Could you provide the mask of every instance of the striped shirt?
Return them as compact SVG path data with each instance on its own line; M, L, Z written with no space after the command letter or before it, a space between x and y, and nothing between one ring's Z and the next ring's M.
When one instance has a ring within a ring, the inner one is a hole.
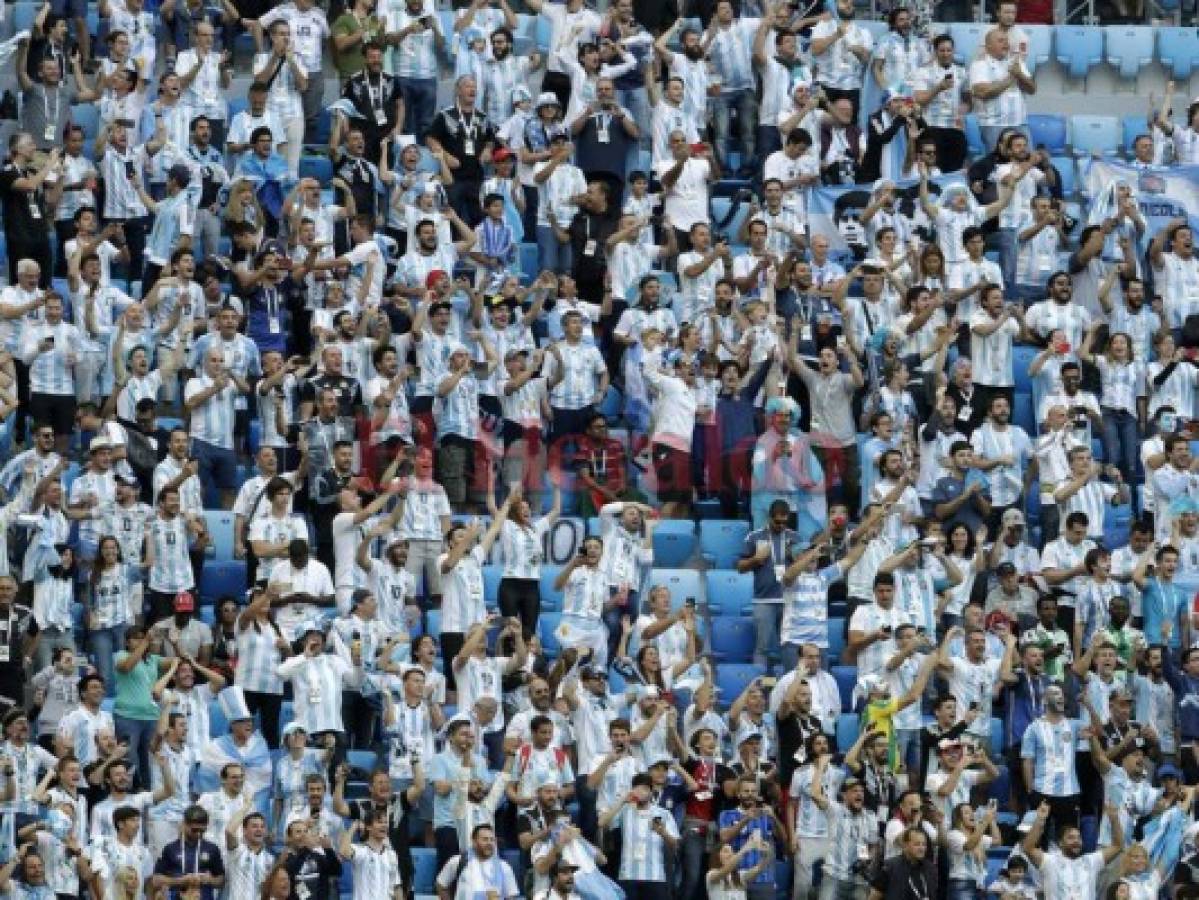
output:
M708 56L721 80L720 84L722 96L742 91L755 90L755 81L752 54L752 47L761 19L743 16L726 25L714 23L714 37L708 49Z
M1027 121L1026 101L1022 89L1014 82L998 96L987 99L975 98L975 107L979 125L992 127L1024 125ZM971 64L969 71L969 81L971 85L986 84L991 85L1006 80L1009 76L1010 58L996 59L987 53ZM1022 72L1027 76L1027 71L1022 60L1019 65Z
M790 795L795 804L795 816L794 833L801 838L824 838L828 836L829 825L827 813L818 806L812 797L812 788L815 772L815 764L806 764L794 771L790 787ZM845 773L841 768L829 765L824 771L822 785L824 797L828 798L836 796L845 777Z
M172 456L168 455L155 468L153 480L153 500L156 505L159 493L163 486L177 478L181 473L186 459L181 461ZM203 509L202 488L198 475L191 475L179 486L180 508L184 510L197 512Z
M194 588L194 578L189 556L188 537L185 518L181 514L169 519L157 514L148 523L147 536L153 551L153 564L150 569L148 582L150 590L165 593L173 593ZM191 509L201 510L202 506Z
M990 334L984 335L978 331L978 327L992 325L996 319L988 312L979 308L969 319L971 331L971 358L973 362L974 384L995 387L1011 387L1014 383L1012 344L1014 339L1020 332L1020 323L1010 316Z
M831 586L842 579L843 573L839 565L835 563L815 573L802 573L790 584L784 583L783 598L784 606L779 638L783 645L797 645L811 643L825 650L829 647L827 599Z
M392 73L406 79L436 79L438 75L438 63L434 38L435 31L431 28L424 28L408 35L397 45L392 55ZM421 18L434 12L431 8L424 9L415 16L408 14L405 3L390 5L384 16L387 32L394 35Z
M102 709L93 712L81 704L61 719L58 730L59 736L65 738L73 749L74 756L85 766L96 759L98 755L95 739L96 734L101 731L115 732L115 725L111 713Z
M276 643L281 635L273 625L252 623L242 630L240 621L236 640L238 653L235 674L235 684L247 691L282 695L283 683L278 671L281 656Z
M1015 460L1012 465L996 466L988 471L991 502L996 506L1009 506L1017 501L1023 490L1023 472L1032 450L1032 444L1026 432L1020 427L1011 425L999 430L988 418L971 436L971 443L975 453L984 459L991 460L1007 456Z
M443 541L442 519L451 517L452 513L445 490L441 485L431 482L427 484L416 484L410 488L397 531L398 535L405 540Z
M1112 485L1090 479L1083 487L1067 499L1059 502L1059 511L1063 523L1070 513L1078 511L1085 513L1088 520L1087 536L1094 540L1102 540L1103 536L1106 511L1111 501L1117 494L1117 489Z
M1045 900L1077 900L1099 896L1098 886L1100 874L1107 863L1101 851L1097 851L1074 858L1069 858L1059 851L1051 851L1044 854L1044 860L1040 868L1043 884L1043 893Z
M31 393L59 396L74 396L76 392L74 369L82 338L77 327L66 322L61 322L56 325L46 323L26 325L24 332L22 357L29 368L29 388ZM54 343L51 349L43 352L40 348L41 341L51 337Z
M437 426L437 436L439 440L449 435L474 440L479 437L479 382L473 373L469 373L459 379L448 393L435 396L433 411ZM442 383L448 381L452 376L447 375L442 378Z
M953 73L953 85L951 89L939 92L930 100L924 109L923 116L930 127L947 128L957 128L960 116L959 111L962 100L962 94L967 84L967 71L961 66L952 63L947 69L936 61L912 74L914 89L925 91L932 90L943 83L947 73Z
M1026 324L1029 329L1046 340L1053 330L1064 330L1066 338L1072 348L1081 346L1083 338L1091 323L1091 317L1085 308L1075 303L1062 304L1051 300L1043 300L1030 307L1026 316Z
M838 801L830 799L826 814L829 824L828 854L824 859L825 870L831 877L844 881L855 878L854 867L879 841L878 820L873 812L863 809L855 813Z
M72 506L77 505L90 496L94 501L92 507L92 517L80 520L78 524L80 542L85 547L96 547L102 530L101 512L107 506L115 503L116 481L112 468L102 472L86 470L73 482L69 494L69 501Z
M451 571L442 575L443 598L442 611L442 632L465 633L475 623L484 621L486 614L482 570L486 560L482 547L476 545L457 563ZM443 554L436 560L439 571L448 554Z
M701 261L705 255L692 250L679 255L677 259L677 267L681 293L684 299L684 321L695 323L700 322L705 312L714 307L715 284L725 276L724 260L718 258L705 270L694 278L684 274L685 270Z
M935 602L937 593L932 574L927 570L904 570L894 571L896 583L895 600L895 608L900 609L905 620L918 628L922 627L930 634L935 634Z
M381 845L377 848L368 842L352 846L350 860L353 878L353 900L379 900L393 895L402 885L397 856L385 838Z
M850 50L851 46L871 51L873 47L873 37L858 24L850 22L844 35L835 41L823 53L812 56L816 69L816 80L822 85L840 90L861 89L865 64ZM836 34L842 23L829 19L820 21L813 29L811 35L812 40L828 38Z
M1104 801L1116 807L1124 834L1132 836L1137 819L1150 815L1161 793L1148 782L1140 778L1133 780L1121 765L1113 765L1103 777ZM1112 845L1111 823L1109 817L1105 815L1099 829L1098 847L1106 847Z
M560 228L567 229L579 208L571 199L586 191L586 181L581 169L571 163L560 163L555 166L548 178L539 184L538 191L537 226L550 226L548 212L552 211ZM535 164L534 173L539 173L554 164L551 160Z
M225 854L226 883L229 897L253 897L258 895L265 880L275 861L274 855L264 846L257 851L253 850L244 843L239 843L237 848Z
M191 412L189 429L191 438L223 449L232 450L234 445L233 437L235 413L234 402L240 391L231 378L225 388L209 398ZM216 383L212 377L205 373L189 380L185 388L185 400L189 400L212 387Z
M100 164L100 173L105 186L103 216L105 220L125 220L145 217L149 213L134 188L135 172L145 169L147 156L144 145L121 151L110 145L106 150Z
M1058 254L1061 247L1061 237L1057 229L1052 227L1044 227L1030 239L1020 241L1018 247L1017 270L1017 284L1026 287L1044 288L1051 274L1059 268Z
M369 588L378 601L378 613L380 621L387 627L388 631L395 633L408 627L403 615L404 607L410 602L415 602L416 588L414 575L402 567L397 568L385 560L375 559L370 561L371 567L367 574Z
M272 79L268 73L265 79L271 82L267 96L266 109L276 115L281 122L286 122L303 116L301 93L290 62L284 60L278 67L277 73ZM257 73L269 68L273 71L276 59L273 53L257 53L253 61L253 71ZM293 57L295 66L301 74L308 75L308 69L298 55ZM321 77L318 72L315 77Z
M603 357L597 348L582 343L572 344L567 341L559 345L564 371L562 380L551 390L550 399L552 407L569 410L580 410L592 404L600 383L600 378L607 370ZM555 373L558 359L552 355L546 358L546 366L552 367L550 372L546 372L547 377Z
M411 249L400 259L395 278L408 288L424 288L428 274L435 270L453 272L457 262L457 253L452 243L441 243L432 254L424 254L418 249ZM430 337L432 332L427 330L424 334L422 343Z
M343 726L341 713L343 682L352 672L351 666L337 655L323 654L313 657L301 655L288 658L278 665L278 671L281 678L291 681L296 704L296 721L300 722L309 735L327 731L342 732Z
M504 521L500 535L500 541L504 563L502 573L504 578L535 580L540 579L543 543L551 522L547 515L534 521L529 526L523 526L510 519Z
M1078 739L1079 724L1076 720L1063 719L1055 723L1042 716L1032 722L1025 731L1022 741L1021 758L1034 760L1034 769L1032 790L1047 796L1062 797L1078 794L1080 789L1075 766L1075 746Z
M601 618L604 603L609 599L609 589L606 576L600 567L580 566L572 571L564 588L563 595L563 610L564 614L597 621Z
M261 541L273 544L289 542L295 540L308 540L308 528L304 519L298 515L287 515L281 519L268 512L265 516L256 519L250 523L248 535L250 541ZM259 559L258 566L259 578L264 578L269 581L272 572L281 558L275 557L264 557Z
M137 404L144 399L150 399L157 400L162 384L162 377L161 370L156 369L143 376L131 375L118 394L117 403L117 417L126 421L134 421Z
M674 816L667 810L654 804L643 809L632 805L626 805L620 815L622 850L619 875L621 881L666 882L665 858L666 846L664 840L653 828L655 820L660 821L665 832L677 840L679 836Z
M126 507L115 503L105 506L102 512L100 536L115 536L121 550L121 554L126 566L136 570L142 554L147 524L154 514L152 509L144 503L135 502Z
M1101 403L1102 407L1124 411L1136 417L1138 398L1146 396L1146 388L1143 364L1135 360L1123 363L1112 362L1106 355L1098 355L1094 357L1101 379Z
M490 120L498 123L506 121L515 109L512 100L513 91L518 85L526 84L533 68L529 58L510 54L504 60L486 59L483 63L483 80L479 87L482 95L477 102Z
M183 92L183 99L192 116L201 115L224 122L227 118L227 109L220 74L220 53L211 50L201 58L199 49L192 48L180 52L176 58L175 65L176 72L185 74L199 68L190 84Z

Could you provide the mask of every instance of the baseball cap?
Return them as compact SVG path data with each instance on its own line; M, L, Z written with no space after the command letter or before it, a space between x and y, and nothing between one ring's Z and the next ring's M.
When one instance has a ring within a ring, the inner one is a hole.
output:
M190 592L182 591L175 595L174 600L174 608L176 612L195 612L195 598Z
M506 147L500 147L493 152L492 156L493 162L500 162L512 158L513 154L511 150Z
M1003 514L1001 518L1001 525L1006 527L1019 525L1023 526L1027 523L1024 515L1019 509L1008 509Z
M429 272L426 277L426 288L432 288L442 277L447 277L447 273L443 270L439 269L434 269Z
M554 106L560 108L562 107L556 95L553 92L547 91L539 93L535 107L539 110L545 106Z
M1164 778L1173 778L1177 780L1181 780L1181 773L1179 769L1171 763L1167 762L1159 766L1156 773L1156 779L1159 785Z

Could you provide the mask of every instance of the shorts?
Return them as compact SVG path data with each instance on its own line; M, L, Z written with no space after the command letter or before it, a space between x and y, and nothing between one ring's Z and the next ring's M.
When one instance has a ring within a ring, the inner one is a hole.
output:
M662 502L690 502L693 497L691 458L689 453L665 444L655 443L652 447L652 457L657 483L656 495Z
M76 407L76 398L71 395L57 395L31 392L29 400L29 413L35 424L46 424L52 427L55 435L71 435L75 429Z

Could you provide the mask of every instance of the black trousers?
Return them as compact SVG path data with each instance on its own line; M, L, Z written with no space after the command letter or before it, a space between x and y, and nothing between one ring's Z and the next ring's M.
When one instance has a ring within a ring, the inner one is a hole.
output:
M524 639L528 640L536 630L541 604L538 580L528 579L502 578L498 591L498 603L501 613L507 618L520 617Z
M444 675L446 683L446 689L456 691L456 679L452 662L465 643L465 634L460 632L442 632L439 638L442 659L445 663L444 670Z
M270 749L277 749L279 745L280 721L282 702L282 695L262 692L244 691L247 708L250 712L259 715L262 734Z
M1050 813L1040 843L1041 849L1047 849L1051 838L1056 841L1064 827L1079 827L1079 804L1080 798L1077 794L1064 797L1056 797L1044 795L1032 790L1029 799L1030 809L1036 809L1043 802L1049 803Z

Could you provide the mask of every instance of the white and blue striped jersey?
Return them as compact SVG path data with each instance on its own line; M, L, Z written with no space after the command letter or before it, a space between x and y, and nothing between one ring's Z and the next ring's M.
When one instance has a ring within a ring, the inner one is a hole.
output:
M824 859L824 869L830 876L843 881L852 879L854 866L879 842L878 820L874 812L864 809L853 814L846 805L831 799L826 814L829 825L828 853Z
M309 734L329 731L342 732L343 728L341 711L343 683L353 670L341 657L333 654L322 654L314 657L300 655L291 657L279 664L278 670L281 677L292 682L296 706L296 721L301 723Z
M168 196L159 202L153 217L153 225L146 241L145 252L147 260L151 263L161 266L166 265L181 236L192 237L195 225L195 210L189 194L185 191L181 191L173 196Z
M1143 779L1132 779L1121 765L1113 765L1103 777L1105 803L1111 803L1117 809L1123 834L1130 836L1134 834L1134 828L1137 820L1150 814L1162 792ZM1098 847L1106 847L1112 844L1111 823L1109 816L1103 815L1099 830Z
M610 597L607 575L601 567L579 566L571 572L563 592L563 610L564 614L597 621L601 618L604 604Z
M163 382L161 370L156 369L143 376L131 375L118 394L117 401L117 417L126 421L135 421L136 405L144 399L150 399L157 400Z
M424 28L406 36L392 51L392 74L408 79L436 79L439 73L436 49L434 42L434 29ZM437 15L432 5L427 5L418 15L410 15L404 3L389 4L384 16L387 32L394 35L426 15Z
M239 394L236 384L231 379L225 388L209 398L198 408L192 410L189 428L191 438L221 448L232 450L235 413L234 401ZM216 381L206 374L202 374L189 380L185 388L185 399L189 400L214 385Z
M103 218L121 220L144 218L148 213L134 186L137 172L146 170L147 156L144 144L121 152L109 144L100 163L100 174L105 186Z
M472 440L478 439L480 433L479 400L479 383L473 373L466 373L446 395L435 395L433 411L437 426L437 436L439 440L449 435ZM443 383L453 376L445 375L442 379Z
M115 725L111 713L102 709L92 712L85 706L80 705L63 717L59 724L58 732L59 736L66 739L72 748L74 754L81 764L85 766L99 757L95 737L98 732L103 731L115 732Z
M665 841L653 829L654 820L660 820L666 833L677 839L679 835L674 817L670 812L654 804L644 809L628 804L622 811L620 817L622 841L622 852L619 875L621 881L663 882L667 880L665 866Z
M895 572L896 587L894 608L899 609L908 622L919 628L923 627L929 635L936 633L935 611L936 599L936 591L932 575L923 569L918 571L900 570Z
M574 345L564 341L559 347L564 373L562 380L550 391L551 407L569 410L580 410L592 404L602 376L607 370L603 357L595 346L582 343ZM548 378L554 374L558 365L557 357L551 355L546 358L543 372Z
M194 588L194 577L189 556L189 537L184 516L178 515L169 519L157 514L150 520L147 531L147 537L153 550L153 564L150 568L148 583L150 590L165 593L173 593Z
M246 691L274 694L283 694L283 681L279 674L280 652L276 644L281 635L274 625L252 623L242 630L240 621L236 639L238 654L238 662L235 672L235 684Z
M926 776L925 791L938 806L942 814L948 818L953 810L961 803L969 801L972 787L981 779L981 773L976 770L963 770L955 787L948 796L942 796L936 792L952 777L946 772L931 772Z
M782 644L798 645L811 643L825 650L829 645L827 600L830 587L842 579L843 574L839 565L835 563L815 573L801 573L792 583L783 585L783 613L779 637Z
M1058 851L1046 852L1040 869L1043 882L1043 892L1045 900L1080 900L1099 896L1098 881L1106 862L1102 852L1097 851L1071 859Z
M140 564L146 531L146 525L154 514L153 510L145 503L135 502L127 507L114 503L105 507L102 512L100 537L112 535L118 542L125 565L135 571Z
M1064 719L1055 723L1042 716L1030 724L1024 733L1021 749L1021 758L1034 760L1034 770L1032 790L1049 797L1062 797L1078 794L1080 789L1075 766L1075 751L1080 725L1076 720Z
M510 519L504 521L500 534L500 544L504 561L502 573L504 578L535 580L540 579L544 540L551 523L548 515L535 520L529 526L523 526Z
M30 392L60 396L74 396L76 392L74 370L77 354L81 348L82 337L77 327L67 322L52 325L44 323L29 325L24 328L21 357L29 367ZM53 337L54 345L50 350L42 352L39 346L42 340Z
M179 477L186 460L180 461L168 455L155 467L153 479L153 501L157 505L159 493L163 486ZM198 475L191 475L179 487L180 509L198 512L203 509L202 486Z
M249 525L249 541L262 541L274 544L300 539L307 541L309 537L307 524L301 516L292 514L280 519L269 513L265 516L257 518ZM278 557L266 557L259 560L259 577L269 580L275 567L282 559Z
M826 838L829 832L829 824L826 812L820 808L812 798L812 788L815 771L815 764L807 764L795 770L790 787L790 795L795 804L795 814L794 833L801 838ZM825 768L822 785L825 798L837 797L846 773L839 766L830 765Z
M115 503L116 481L113 469L100 472L86 470L72 483L69 495L69 503L74 506L91 497L95 501L91 507L93 517L80 520L78 524L80 542L86 548L95 547L102 532L102 510L107 506Z

